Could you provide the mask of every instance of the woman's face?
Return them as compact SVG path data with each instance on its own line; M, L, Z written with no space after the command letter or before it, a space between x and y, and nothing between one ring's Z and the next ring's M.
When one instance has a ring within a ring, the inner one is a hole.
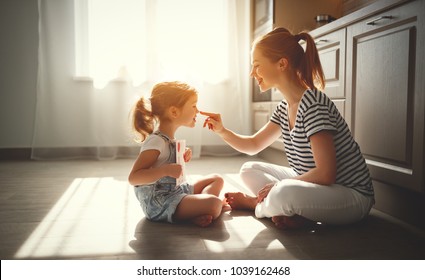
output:
M279 62L272 62L262 54L261 50L255 47L254 48L251 55L251 61L252 67L251 71L250 76L256 79L258 85L261 91L264 92L272 88L277 87L278 79L281 73L279 65Z

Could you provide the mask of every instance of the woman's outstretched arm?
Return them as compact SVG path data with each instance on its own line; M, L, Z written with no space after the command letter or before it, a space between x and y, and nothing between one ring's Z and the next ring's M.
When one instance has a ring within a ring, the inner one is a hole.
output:
M207 127L211 130L218 134L224 141L232 147L240 152L252 155L256 154L271 145L281 134L280 127L276 124L270 121L261 128L258 132L253 135L241 135L234 132L224 127L220 114L205 112L200 111L201 114L207 116L207 118L204 122L203 127Z

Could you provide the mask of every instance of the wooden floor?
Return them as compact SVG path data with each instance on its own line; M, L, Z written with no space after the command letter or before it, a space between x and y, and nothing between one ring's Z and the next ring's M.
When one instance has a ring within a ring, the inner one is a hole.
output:
M0 256L2 260L13 259L202 259L310 259L341 260L360 259L425 259L425 236L424 232L402 223L376 210L363 222L351 226L335 227L320 226L312 230L283 231L275 229L269 219L256 219L250 212L238 211L225 212L210 228L199 228L193 225L156 223L145 220L132 188L125 180L134 160L115 160L108 161L0 161ZM237 174L242 163L253 158L242 157L207 157L189 162L187 169L192 178L213 172L222 174L225 179L225 191L244 190Z

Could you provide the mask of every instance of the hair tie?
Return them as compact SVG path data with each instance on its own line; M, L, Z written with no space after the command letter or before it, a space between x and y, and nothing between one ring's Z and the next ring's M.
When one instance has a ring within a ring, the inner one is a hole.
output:
M295 36L294 34L294 37L297 43L298 42L301 40L302 40L302 39L300 34L296 34Z

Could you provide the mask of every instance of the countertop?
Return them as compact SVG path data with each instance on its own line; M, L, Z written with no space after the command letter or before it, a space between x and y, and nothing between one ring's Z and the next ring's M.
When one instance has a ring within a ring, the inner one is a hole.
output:
M373 15L410 1L413 0L382 0L373 3L356 11L346 15L332 22L320 27L313 30L309 32L313 37L317 37L347 26L351 24L359 21Z

